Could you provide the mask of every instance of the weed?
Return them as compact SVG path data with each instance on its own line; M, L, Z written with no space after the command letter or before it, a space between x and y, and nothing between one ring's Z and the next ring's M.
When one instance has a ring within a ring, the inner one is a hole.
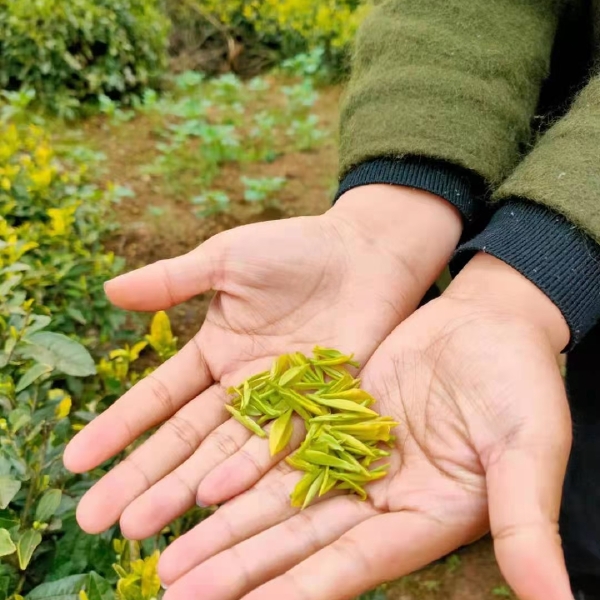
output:
M251 178L243 176L241 180L244 186L244 200L257 206L263 209L274 207L278 207L278 202L273 196L286 185L286 179L282 177Z
M228 196L224 191L212 190L195 197L191 200L192 204L202 207L195 211L196 216L203 218L210 216L229 212L230 200Z

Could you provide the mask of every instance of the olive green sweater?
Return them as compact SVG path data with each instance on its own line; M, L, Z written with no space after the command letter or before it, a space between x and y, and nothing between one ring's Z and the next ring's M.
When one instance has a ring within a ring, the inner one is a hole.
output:
M461 198L458 205L467 219L472 219L473 207L464 199L466 188L472 202L482 209L490 199L494 207L510 206L510 214L496 215L481 239L503 247L496 253L527 275L556 301L569 322L575 338L585 334L600 316L600 260L583 265L568 258L575 253L583 257L600 250L600 174L600 69L595 61L600 55L600 0L384 0L376 3L357 36L352 75L343 104L340 133L341 153L341 191L363 184L380 182L410 185L438 192L452 202L451 194ZM532 272L547 269L552 258L554 271L538 282ZM565 300L565 286L574 287L574 277L590 290L578 288ZM558 277L562 288L550 291L547 281ZM525 267L520 262L519 253L535 263ZM481 244L471 243L469 250L488 249Z

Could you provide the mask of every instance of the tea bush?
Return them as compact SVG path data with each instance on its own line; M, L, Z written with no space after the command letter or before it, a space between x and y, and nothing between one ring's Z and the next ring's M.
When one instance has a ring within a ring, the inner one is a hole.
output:
M147 88L155 86L166 63L169 21L159 9L158 0L0 0L0 87L7 90L32 89L45 106L67 117L76 112L81 103L97 102L100 95L127 102Z
M318 70L322 76L335 77L345 72L347 65L347 51L353 39L358 26L368 9L368 0L167 0L168 11L175 25L173 41L175 51L185 51L186 47L193 52L203 45L207 48L206 55L215 55L215 45L224 44L224 55L231 54L231 41L235 39L248 57L247 62L250 75L283 59L317 50ZM209 61L210 67L217 70L223 65ZM237 62L230 56L230 62Z
M90 600L115 598L112 588L118 584L123 600L142 600L147 597L136 591L154 567L157 547L146 548L146 560L139 557L139 549L112 545L115 530L104 536L86 536L75 524L74 511L77 501L95 477L72 475L64 470L61 459L64 446L74 433L148 371L136 372L130 368L147 346L155 350L157 363L175 353L175 343L166 314L160 312L155 318L149 335L143 341L105 352L100 351L122 325L122 316L105 301L101 283L119 272L120 262L102 248L101 239L109 228L105 223L117 188L102 189L90 183L87 170L76 152L59 160L45 132L37 126L0 126L0 598L17 599L37 586L27 597L35 600L83 590ZM113 563L121 566L113 571Z

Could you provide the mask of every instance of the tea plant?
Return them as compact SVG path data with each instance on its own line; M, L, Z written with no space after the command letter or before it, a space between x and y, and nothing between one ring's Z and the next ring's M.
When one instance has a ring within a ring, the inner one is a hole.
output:
M0 4L0 38L4 42L0 59L0 87L12 91L35 89L36 99L46 108L68 118L76 115L89 103L95 104L101 94L128 104L134 96L158 81L167 60L167 38L169 23L155 0L75 0L65 3L58 3L53 0L14 0Z

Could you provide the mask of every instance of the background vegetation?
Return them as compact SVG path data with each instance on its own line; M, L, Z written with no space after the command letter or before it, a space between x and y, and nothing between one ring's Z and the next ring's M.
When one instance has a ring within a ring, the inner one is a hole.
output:
M150 600L161 595L156 569L159 553L171 540L193 526L210 511L196 509L141 545L122 540L117 526L99 536L87 536L76 525L74 514L79 497L111 466L111 462L82 477L65 472L60 458L68 440L122 393L176 351L177 343L168 315L159 313L149 322L122 313L107 304L102 283L124 269L186 249L222 229L257 220L316 212L326 205L335 182L335 108L339 90L322 85L344 77L351 40L369 4L355 0L0 0L0 600ZM439 571L403 580L398 588L403 598L432 598L460 568L460 558L450 558ZM173 314L181 337L192 335L209 299L199 299L192 307L193 316ZM511 595L505 587L489 585L487 597ZM383 588L365 595L362 600L382 600L389 597ZM168 229L178 223L188 228L183 232Z

